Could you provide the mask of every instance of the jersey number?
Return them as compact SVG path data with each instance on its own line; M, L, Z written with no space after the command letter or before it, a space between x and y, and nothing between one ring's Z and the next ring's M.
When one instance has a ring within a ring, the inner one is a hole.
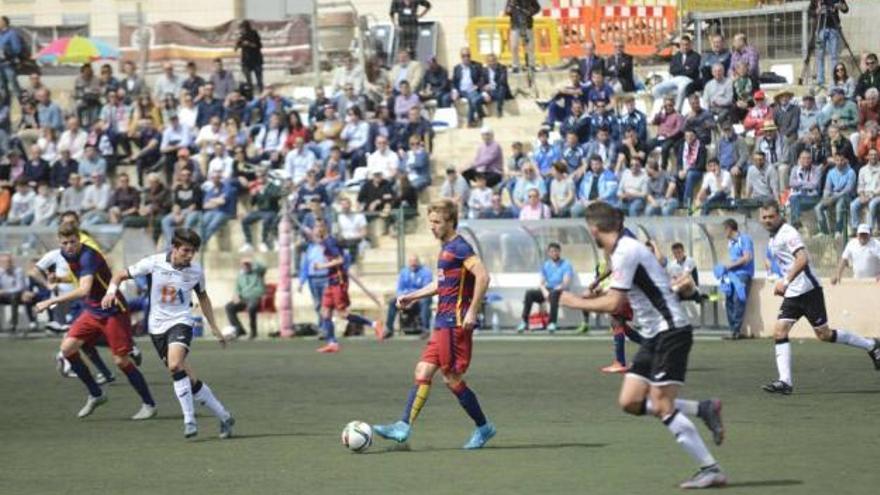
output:
M179 299L180 304L184 302L184 299L182 290L176 289L173 286L167 285L161 287L160 295L161 293L160 301L161 303L170 304L174 303L174 299Z

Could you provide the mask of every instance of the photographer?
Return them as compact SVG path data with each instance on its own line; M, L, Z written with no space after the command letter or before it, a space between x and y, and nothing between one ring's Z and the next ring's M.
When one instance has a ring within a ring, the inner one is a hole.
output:
M525 41L525 51L524 55L526 67L534 67L535 63L535 46L533 34L533 17L539 13L541 8L537 0L507 0L504 12L510 17L510 28L509 37L510 50L512 54L512 70L514 74L520 72L519 57L519 49L521 40Z
M825 82L825 55L830 52L831 67L837 66L842 37L841 28L840 13L846 13L850 10L845 0L811 0L810 9L816 17L816 33L817 85L824 86Z

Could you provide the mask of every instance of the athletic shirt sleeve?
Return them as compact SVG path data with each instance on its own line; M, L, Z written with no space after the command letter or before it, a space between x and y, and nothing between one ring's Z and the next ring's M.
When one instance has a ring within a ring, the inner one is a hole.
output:
M842 259L845 259L849 261L852 261L853 252L852 243L855 242L859 242L857 241L852 241L848 242L841 256Z
M805 247L801 237L797 230L786 224L784 228L785 230L781 233L783 236L783 240L788 251L789 251L793 257L797 251Z
M147 275L153 272L155 265L155 256L150 256L145 258L144 258L128 268L128 273L131 278Z
M471 245L463 239L459 238L459 242L456 242L453 247L452 251L458 259L459 259L463 262L472 257L476 254L473 249Z
M628 291L631 289L635 274L635 270L638 265L634 260L627 260L630 249L626 244L627 239L623 237L611 257L611 264L612 270L610 288L619 290Z
M85 249L80 258L79 270L77 274L78 277L82 277L91 275L94 276L100 268L100 262L95 252L90 249Z
M329 261L343 255L335 238L329 236L324 242L325 256Z
M35 264L38 269L45 274L50 271L55 267L58 261L57 261L60 256L59 252L56 250L52 250L43 255Z

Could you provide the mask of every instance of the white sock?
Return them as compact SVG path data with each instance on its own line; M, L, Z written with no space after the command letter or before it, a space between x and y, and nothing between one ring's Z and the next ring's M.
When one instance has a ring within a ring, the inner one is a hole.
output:
M876 343L871 339L843 330L836 330L836 343L852 346L868 351L872 350Z
M230 417L229 413L214 395L206 383L201 382L201 387L198 392L194 394L195 399L202 405L210 409L215 416L224 421Z
M699 405L698 401L682 399L675 399L674 404L675 408L679 410L682 413L689 416L698 416ZM650 399L646 399L645 405L646 409L645 413L653 415L655 411L652 401Z
M779 380L784 382L789 385L792 385L791 364L791 346L789 340L781 341L777 341L775 348L776 362L779 375Z
M191 389L191 382L189 377L187 376L173 382L174 389L183 413L185 423L196 423L193 399L193 395Z
M672 415L664 419L663 422L676 438L677 443L703 468L716 464L716 461L707 448L692 422L684 415L675 410Z

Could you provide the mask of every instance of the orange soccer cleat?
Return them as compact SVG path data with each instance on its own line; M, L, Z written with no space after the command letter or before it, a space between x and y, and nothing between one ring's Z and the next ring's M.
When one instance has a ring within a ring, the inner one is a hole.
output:
M625 373L628 369L627 367L615 359L610 365L605 367L601 368L601 372L609 374L616 373Z
M336 353L340 351L340 347L338 343L334 342L331 342L317 349L316 352L323 353Z

